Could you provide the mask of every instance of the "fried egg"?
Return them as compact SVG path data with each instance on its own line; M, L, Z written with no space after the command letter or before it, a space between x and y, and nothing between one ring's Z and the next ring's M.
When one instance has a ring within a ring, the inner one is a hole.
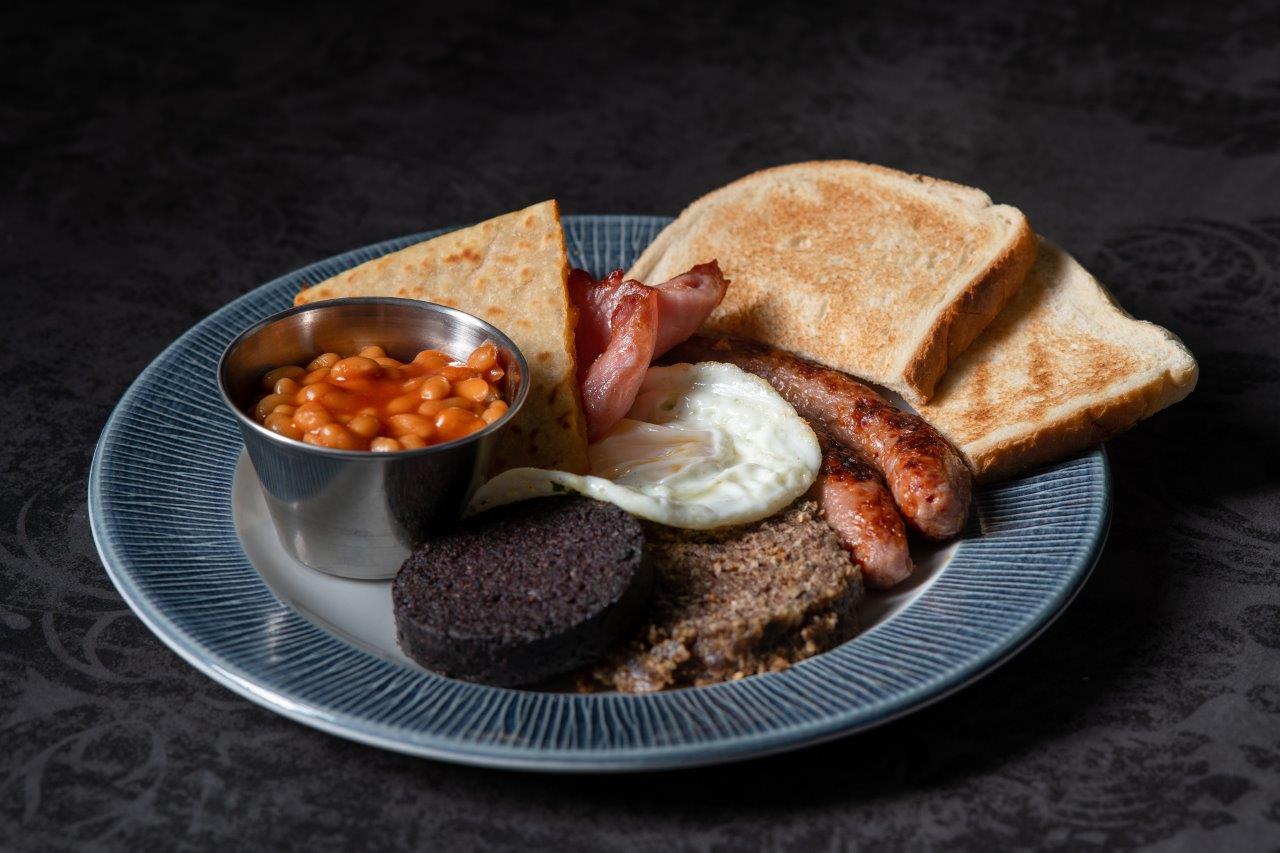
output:
M589 449L591 475L532 468L509 469L483 485L471 500L471 513L510 502L571 491L614 504L636 516L675 527L705 529L752 522L770 516L803 494L816 478L822 456L813 430L767 382L728 363L707 362L648 368L636 400L625 419Z

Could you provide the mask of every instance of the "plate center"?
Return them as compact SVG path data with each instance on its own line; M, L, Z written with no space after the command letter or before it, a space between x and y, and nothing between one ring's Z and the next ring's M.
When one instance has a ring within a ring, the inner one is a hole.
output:
M401 651L396 643L390 580L352 580L316 571L294 560L281 545L272 526L266 503L247 454L242 451L236 465L232 493L234 523L245 554L275 595L309 621L357 647L386 659L415 666ZM912 555L916 568L910 579L889 592L870 592L858 612L865 633L903 610L935 580L958 546L954 541L943 546L913 544Z

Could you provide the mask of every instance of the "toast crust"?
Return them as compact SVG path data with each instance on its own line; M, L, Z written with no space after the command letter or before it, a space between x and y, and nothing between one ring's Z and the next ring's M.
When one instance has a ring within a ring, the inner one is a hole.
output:
M1075 452L1098 444L1133 427L1140 421L1185 398L1194 388L1197 376L1185 377L1165 375L1151 378L1139 385L1117 393L1115 397L1064 412L1046 424L1024 433L976 446L965 460L976 473L978 483L993 482L1066 457Z
M734 284L706 326L707 330L768 340L794 352L892 388L914 403L928 399L946 368L1011 298L1034 259L1035 238L1024 216L1014 208L993 203L980 189L855 161L810 161L773 167L747 175L694 201L647 247L628 274L645 282L665 279L700 261L717 258Z
M1018 214L1015 236L1004 252L992 260L986 269L937 319L924 340L924 344L908 361L902 370L904 391L915 391L915 395L904 393L904 397L914 403L924 402L933 396L937 384L949 367L972 343L1013 297L1034 263L1038 249L1036 237L1025 218Z

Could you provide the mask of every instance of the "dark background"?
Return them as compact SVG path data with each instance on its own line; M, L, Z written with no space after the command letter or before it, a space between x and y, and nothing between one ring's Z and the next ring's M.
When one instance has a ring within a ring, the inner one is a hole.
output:
M0 847L432 847L842 850L859 846L1273 848L1280 844L1280 345L1280 20L1272 4L1204 4L1191 13L1021 2L954 13L948 4L899 2L884 10L767 14L705 5L653 3L629 11L472 5L463 17L360 3L275 13L207 4L149 13L36 4L0 12L0 471ZM85 518L86 473L99 428L131 380L170 340L236 295L309 261L392 236L482 218L555 196L566 212L674 213L702 192L764 165L822 157L853 157L970 183L1015 206L1111 285L1127 309L1177 331L1201 360L1200 388L1185 402L1109 444L1116 488L1112 538L1092 580L1062 620L1017 659L975 687L905 720L824 747L727 768L622 778L553 778L462 768L380 752L294 725L216 686L162 647L124 607L98 563Z

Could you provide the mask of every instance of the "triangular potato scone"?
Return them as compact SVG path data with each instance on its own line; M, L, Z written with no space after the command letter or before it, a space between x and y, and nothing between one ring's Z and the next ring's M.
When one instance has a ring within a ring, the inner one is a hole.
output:
M568 261L557 203L553 199L376 258L300 292L294 302L298 305L329 299L364 296L414 298L454 307L486 320L510 336L524 354L530 367L530 392L523 407L506 432L495 456L495 470L523 465L584 473L588 467L585 424L577 386L574 330L577 318L566 288Z

